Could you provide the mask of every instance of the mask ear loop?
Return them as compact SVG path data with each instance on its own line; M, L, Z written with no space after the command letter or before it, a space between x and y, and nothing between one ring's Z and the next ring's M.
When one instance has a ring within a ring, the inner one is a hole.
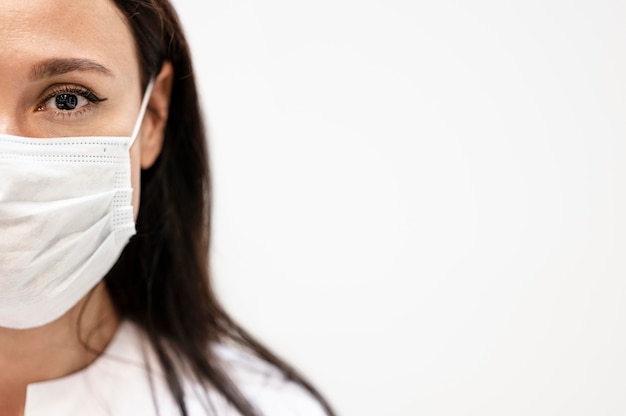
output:
M141 127L143 122L144 117L147 110L149 99L150 101L152 91L154 84L154 78L151 78L146 88L142 101L139 114L134 128L132 133L130 142L128 146L130 148L134 143Z

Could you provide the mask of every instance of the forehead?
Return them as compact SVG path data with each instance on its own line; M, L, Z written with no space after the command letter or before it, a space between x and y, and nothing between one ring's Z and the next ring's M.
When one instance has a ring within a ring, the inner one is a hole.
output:
M110 0L0 0L0 79L26 77L26 68L40 61L55 58L73 58L93 60L109 68L115 77L133 76L138 77L138 66L133 38L129 28L125 22L125 18Z

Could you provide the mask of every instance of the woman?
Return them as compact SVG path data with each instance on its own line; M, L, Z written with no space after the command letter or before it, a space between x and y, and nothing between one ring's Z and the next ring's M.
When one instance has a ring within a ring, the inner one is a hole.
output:
M210 186L204 135L189 52L175 14L167 0L1 0L0 11L0 209L0 415L67 415L231 414L306 415L333 414L326 402L310 384L241 329L223 310L209 286L207 257L210 231Z

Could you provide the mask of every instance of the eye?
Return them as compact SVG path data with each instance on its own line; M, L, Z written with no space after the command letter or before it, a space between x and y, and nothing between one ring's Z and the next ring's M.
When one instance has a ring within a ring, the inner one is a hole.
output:
M74 86L61 86L55 88L47 94L41 103L37 107L37 111L50 111L62 114L75 114L87 109L90 105L99 103L106 100L97 96L90 90L82 87Z
M73 110L77 108L80 108L90 103L85 97L79 95L73 94L68 94L64 93L55 96L47 100L44 104L47 108L51 109L64 110Z

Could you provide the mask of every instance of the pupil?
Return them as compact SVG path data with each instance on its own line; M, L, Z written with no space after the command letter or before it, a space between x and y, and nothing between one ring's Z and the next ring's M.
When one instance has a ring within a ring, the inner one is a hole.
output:
M77 102L77 96L72 94L60 94L55 98L56 104L58 109L63 110L71 110L76 108Z

